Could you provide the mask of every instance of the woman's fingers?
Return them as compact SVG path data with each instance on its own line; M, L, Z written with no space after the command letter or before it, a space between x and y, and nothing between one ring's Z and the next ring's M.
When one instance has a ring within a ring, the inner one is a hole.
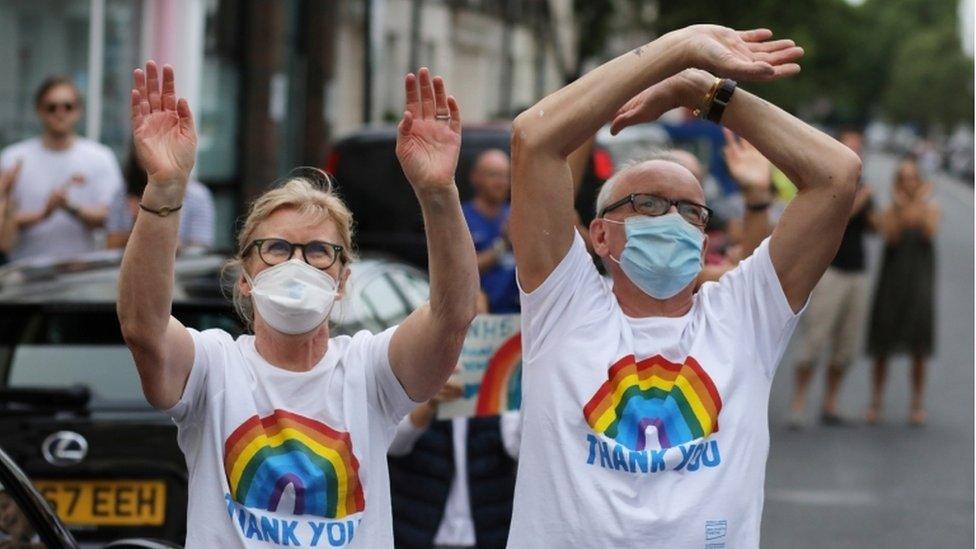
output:
M181 130L185 133L190 134L195 133L195 126L192 113L190 109L186 98L180 98L177 103L175 110L179 116Z
M405 78L405 108L416 117L421 115L421 111L420 98L418 86L418 80L416 75L412 73L408 73Z
M163 110L174 111L177 109L177 100L175 92L175 77L173 67L167 64L163 66L162 75L162 89L161 102Z
M138 68L133 71L133 82L134 88L140 95L141 100L147 100L147 94L146 75L143 69Z
M140 94L137 89L132 89L130 96L130 117L134 128L141 122L142 114L141 106L142 102Z
M433 88L430 77L429 71L426 67L422 67L418 72L421 102L421 117L425 119L428 118L434 118L435 114L434 95Z
M435 76L432 81L433 85L435 115L449 114L449 110L447 102L447 96L443 79L439 76Z
M450 117L450 127L452 131L460 134L461 130L461 117L459 105L453 96L448 96L447 101Z
M158 68L154 61L151 60L146 63L146 76L147 96L151 108L154 112L161 109L161 103Z
M404 137L409 134L413 124L414 116L411 111L408 110L404 112L403 117L401 121L398 126L398 131L399 135Z

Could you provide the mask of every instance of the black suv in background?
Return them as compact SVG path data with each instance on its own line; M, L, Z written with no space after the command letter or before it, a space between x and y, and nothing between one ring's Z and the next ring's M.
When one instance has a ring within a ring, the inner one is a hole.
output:
M54 511L83 545L133 537L162 539L183 544L186 527L187 475L184 458L177 445L175 424L163 413L153 409L145 402L133 360L122 339L115 309L120 252L100 252L75 260L26 264L0 269L0 448L19 464ZM338 303L332 319L333 334L348 334L365 328L375 333L398 323L428 298L428 279L422 271L406 264L366 253L351 269L345 298ZM243 329L221 288L221 268L226 258L218 255L177 257L172 314L194 329L222 328L236 337Z
M340 194L352 211L356 222L356 240L362 248L381 251L394 255L418 267L426 268L427 253L420 209L415 196L400 167L395 154L396 126L365 128L334 143L325 170L336 178ZM479 154L491 148L510 152L511 123L498 124L465 126L462 131L462 142L456 178L462 202L469 200L474 194L469 178L474 162ZM594 215L593 206L599 187L613 171L612 159L604 147L598 144L593 149L586 174L577 197L576 204L584 223L588 224Z

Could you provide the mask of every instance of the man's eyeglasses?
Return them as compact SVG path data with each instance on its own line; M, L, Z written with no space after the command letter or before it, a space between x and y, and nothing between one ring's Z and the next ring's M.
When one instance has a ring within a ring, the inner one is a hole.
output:
M62 110L68 113L72 112L76 106L74 102L61 102L63 103L51 102L53 103L48 103L44 106L44 110L49 114L53 114L59 111L57 110Z
M260 259L269 266L274 266L286 262L291 258L296 247L302 249L302 257L307 264L322 270L328 269L340 258L344 259L344 248L340 245L322 241L311 241L303 244L295 243L279 238L268 238L253 240L242 252L242 257L246 256L252 248L256 248Z
M599 213L599 217L603 217L607 213L619 207L629 203L638 214L649 216L658 216L666 214L674 205L680 216L690 223L701 228L706 226L711 216L712 212L708 207L694 202L683 200L673 200L655 195L643 193L633 193L607 206Z

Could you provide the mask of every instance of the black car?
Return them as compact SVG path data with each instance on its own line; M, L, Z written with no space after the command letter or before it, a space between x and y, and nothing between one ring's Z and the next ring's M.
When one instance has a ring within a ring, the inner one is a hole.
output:
M420 268L426 268L427 252L421 214L416 198L401 169L395 154L396 129L393 125L363 129L336 142L324 169L335 177L341 195L355 215L357 232L356 239L363 248L389 253ZM472 198L474 193L469 178L472 167L479 154L492 148L510 152L511 124L464 125L456 179L462 202ZM613 171L612 160L606 149L599 142L594 148L576 200L577 210L586 224L592 219L595 199L600 185Z
M177 445L175 423L145 402L134 363L122 339L115 309L119 254L100 253L79 260L23 265L0 269L0 447L24 468L37 488L80 542L101 542L128 537L158 538L183 543L186 529L187 474L183 457ZM333 313L333 334L351 333L363 329L376 332L398 323L428 298L428 281L423 271L385 257L368 255L352 266L346 294ZM223 256L208 255L177 258L173 312L184 324L195 329L222 328L236 337L243 329L221 287Z

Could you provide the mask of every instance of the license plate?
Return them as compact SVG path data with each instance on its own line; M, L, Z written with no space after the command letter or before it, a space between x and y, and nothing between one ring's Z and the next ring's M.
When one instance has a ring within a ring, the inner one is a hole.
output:
M122 526L163 525L165 517L166 484L162 481L126 480L100 481L52 480L37 480L33 482L64 523L71 525Z

